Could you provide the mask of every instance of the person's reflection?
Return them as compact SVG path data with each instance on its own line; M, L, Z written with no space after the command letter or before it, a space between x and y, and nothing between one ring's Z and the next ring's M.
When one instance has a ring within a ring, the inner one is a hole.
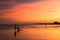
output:
M16 24L14 24L14 30L15 28L14 33L14 37L16 37Z
M14 37L16 37L17 33L16 35L16 31L14 31Z

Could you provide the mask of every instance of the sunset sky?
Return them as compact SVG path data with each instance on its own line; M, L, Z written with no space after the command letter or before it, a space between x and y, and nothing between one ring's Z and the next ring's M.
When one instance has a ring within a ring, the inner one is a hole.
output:
M47 23L56 21L60 22L60 0L8 0L10 1L6 0L0 0L0 24L9 23L14 23L27 22L49 22Z

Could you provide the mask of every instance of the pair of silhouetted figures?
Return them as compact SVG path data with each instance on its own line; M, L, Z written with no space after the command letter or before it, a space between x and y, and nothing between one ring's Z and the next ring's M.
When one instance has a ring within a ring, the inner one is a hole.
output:
M17 34L21 31L23 30L17 26L19 25L14 24L14 29L15 29L14 33L14 37L16 37Z

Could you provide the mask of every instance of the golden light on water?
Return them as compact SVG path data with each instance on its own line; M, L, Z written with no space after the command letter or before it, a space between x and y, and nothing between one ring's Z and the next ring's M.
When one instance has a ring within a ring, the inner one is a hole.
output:
M27 28L22 28L23 31L18 31L20 32L16 33L16 37L13 35L15 35L14 32L15 34L15 29L1 29L0 32L0 39L2 40L6 40L4 39L9 40L60 40L60 27L54 28L53 28L51 24L49 29L49 26L48 28L44 28L42 25L43 28L38 27L38 26L37 24L37 28L29 28L29 26L25 27ZM31 27L31 26L30 25L30 27Z
M26 30L25 28L23 32L19 32L21 33L17 36L19 37L20 35L22 39L26 39L27 40L27 39L32 40L60 40L60 36L59 38L60 34L60 28L55 28L57 29L53 28L46 28L48 29L44 28L27 28Z

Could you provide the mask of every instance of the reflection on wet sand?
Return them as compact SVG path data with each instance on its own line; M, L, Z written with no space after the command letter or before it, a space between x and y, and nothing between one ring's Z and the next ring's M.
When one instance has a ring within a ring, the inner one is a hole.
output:
M22 32L20 27L18 27L19 29L18 28L17 30L17 26L16 29L2 29L0 31L0 40L60 40L60 28L23 28L23 30ZM25 26L24 25L24 27L25 27ZM28 27L29 27L29 26L28 25ZM38 26L37 25L37 27L38 27ZM52 27L52 26L51 25L51 27Z

